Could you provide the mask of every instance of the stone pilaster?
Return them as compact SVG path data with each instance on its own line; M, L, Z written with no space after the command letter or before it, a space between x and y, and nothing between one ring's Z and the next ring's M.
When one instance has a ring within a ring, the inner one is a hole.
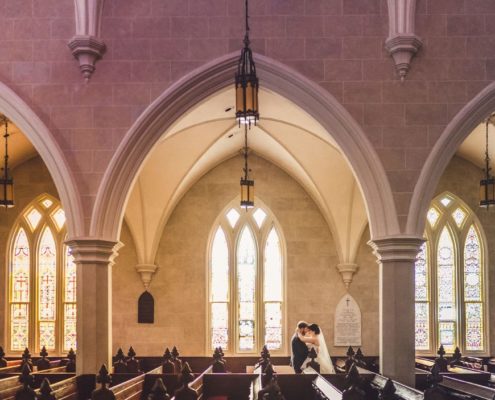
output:
M66 244L71 248L77 267L77 369L77 374L97 373L102 364L111 365L112 349L112 266L118 250L122 245L118 242L88 238L79 238L66 241Z
M414 387L415 383L414 367L415 347L414 329L415 325L414 267L415 262L420 246L425 240L421 237L400 235L393 237L375 239L369 242L377 258L380 270L379 279L380 302L379 304L380 372L384 375L400 382Z

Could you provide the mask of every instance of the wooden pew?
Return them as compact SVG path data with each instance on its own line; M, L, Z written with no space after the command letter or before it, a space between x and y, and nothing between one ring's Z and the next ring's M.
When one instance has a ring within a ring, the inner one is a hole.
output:
M312 384L315 394L315 399L322 400L363 400L367 399L366 393L360 388L361 381L359 375L359 373L355 364L353 364L349 369L349 371L346 377L346 384L347 388L343 390L337 387L331 383L312 368L308 368L303 371L304 374L315 375L316 376Z

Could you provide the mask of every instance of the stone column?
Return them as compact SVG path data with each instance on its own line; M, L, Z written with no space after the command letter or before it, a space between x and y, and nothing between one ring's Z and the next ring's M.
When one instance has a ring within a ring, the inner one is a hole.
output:
M77 267L77 349L76 366L78 374L97 373L102 364L106 364L110 369L112 353L112 266L118 250L122 246L118 242L88 238L67 240L66 244L71 248Z
M399 236L376 239L369 242L378 260L379 268L379 289L380 293L379 312L380 317L379 324L380 372L386 376L410 386L414 387L415 383L414 369L415 365L415 305L414 264L420 247L424 240L421 236Z

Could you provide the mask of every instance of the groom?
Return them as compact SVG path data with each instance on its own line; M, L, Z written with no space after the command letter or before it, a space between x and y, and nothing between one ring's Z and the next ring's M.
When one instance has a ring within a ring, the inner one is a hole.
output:
M298 338L298 333L305 335L308 329L308 324L304 321L300 321L297 325L297 329L292 338L291 343L291 364L297 374L302 372L301 367L306 359L308 355L308 348L306 344Z

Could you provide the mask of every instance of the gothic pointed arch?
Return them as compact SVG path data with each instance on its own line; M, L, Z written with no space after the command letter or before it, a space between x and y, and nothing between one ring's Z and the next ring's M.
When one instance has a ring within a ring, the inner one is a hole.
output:
M116 239L119 235L127 199L144 161L162 135L178 118L195 105L232 83L238 56L237 52L219 58L189 73L169 88L144 111L125 136L106 171L99 189L93 211L90 233L96 236ZM264 87L289 99L313 117L329 132L352 169L364 198L370 223L370 229L373 237L382 237L399 233L399 225L390 185L380 161L374 149L359 125L337 100L321 87L290 68L265 56L256 55L257 70Z
M478 124L488 117L495 109L495 83L492 82L480 92L460 110L448 124L439 138L436 142L425 163L415 186L410 205L409 210L406 228L406 233L419 235L423 232L425 221L423 217L427 211L441 177L452 158L462 143Z
M79 191L66 158L57 142L47 127L31 108L12 90L0 81L0 112L12 121L31 142L46 165L52 177L67 216L68 233L72 237L83 236L84 232L84 222L83 211Z

